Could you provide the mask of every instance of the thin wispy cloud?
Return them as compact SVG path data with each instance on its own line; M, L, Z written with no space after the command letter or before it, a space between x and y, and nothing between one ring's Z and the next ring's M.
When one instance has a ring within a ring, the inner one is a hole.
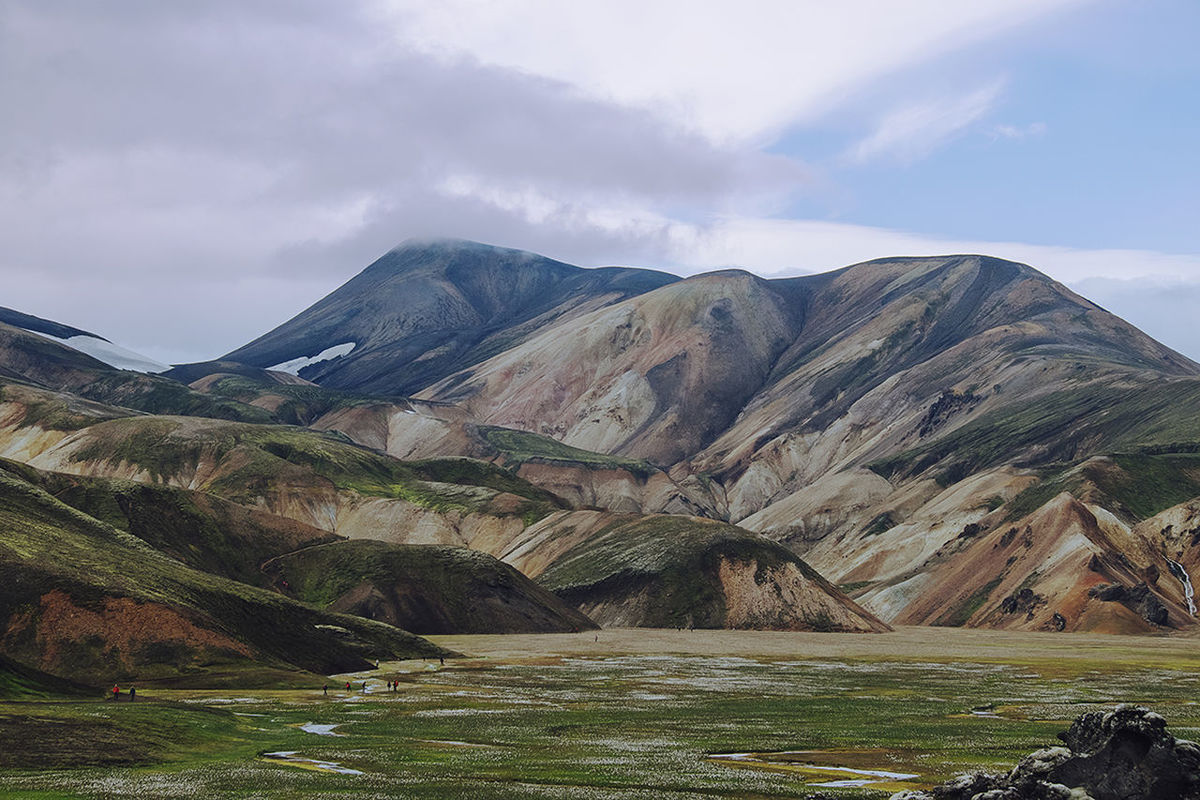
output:
M993 140L1021 140L1043 136L1047 132L1048 126L1043 122L1034 122L1026 125L998 124L992 127L989 132Z
M963 133L986 116L994 107L1003 90L1003 81L998 80L957 97L945 97L904 106L885 115L872 133L848 149L844 158L851 163L862 164L879 159L886 159L907 165L926 156Z
M485 62L561 80L594 97L652 111L668 121L722 142L759 142L772 139L784 129L839 107L857 90L884 76L1002 35L1021 26L1080 4L1079 0L977 0L967 3L948 3L943 0L910 0L900 7L890 0L761 0L753 4L723 0L698 4L691 0L620 0L591 4L539 0L481 3L470 0L390 0L381 7L390 10L399 40L436 54L468 54Z

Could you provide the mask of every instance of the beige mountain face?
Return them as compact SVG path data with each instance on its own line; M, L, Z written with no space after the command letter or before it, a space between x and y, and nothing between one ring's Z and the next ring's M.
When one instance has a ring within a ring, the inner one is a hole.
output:
M482 423L538 432L583 449L641 458L663 465L674 464L695 453L726 430L766 380L774 363L788 345L794 324L785 301L767 282L741 272L711 274L671 285L547 330L527 343L434 385L418 396L458 403Z

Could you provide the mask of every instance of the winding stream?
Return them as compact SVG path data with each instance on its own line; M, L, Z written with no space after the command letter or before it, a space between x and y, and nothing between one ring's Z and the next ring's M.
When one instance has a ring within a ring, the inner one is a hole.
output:
M1191 615L1195 616L1197 611L1194 599L1194 589L1189 575L1181 563L1168 558L1167 561L1172 573L1180 580L1184 587L1185 598Z

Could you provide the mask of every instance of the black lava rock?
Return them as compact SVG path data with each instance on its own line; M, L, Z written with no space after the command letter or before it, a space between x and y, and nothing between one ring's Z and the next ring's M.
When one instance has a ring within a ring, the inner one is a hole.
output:
M976 773L961 776L928 791L908 791L895 794L891 800L1200 800L1200 745L1174 738L1167 730L1165 719L1143 707L1123 705L1108 713L1092 712L1080 716L1060 737L1066 746L1039 750L1027 756L1008 774Z

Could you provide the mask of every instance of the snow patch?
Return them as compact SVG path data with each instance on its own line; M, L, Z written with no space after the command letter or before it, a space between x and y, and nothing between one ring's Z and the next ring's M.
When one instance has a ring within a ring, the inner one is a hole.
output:
M357 343L347 342L327 348L314 356L304 356L293 359L265 368L272 371L278 371L298 376L301 369L318 363L347 355L355 349Z
M30 331L40 336L65 345L116 368L152 374L164 372L172 367L97 337L80 335L64 339L36 331Z

